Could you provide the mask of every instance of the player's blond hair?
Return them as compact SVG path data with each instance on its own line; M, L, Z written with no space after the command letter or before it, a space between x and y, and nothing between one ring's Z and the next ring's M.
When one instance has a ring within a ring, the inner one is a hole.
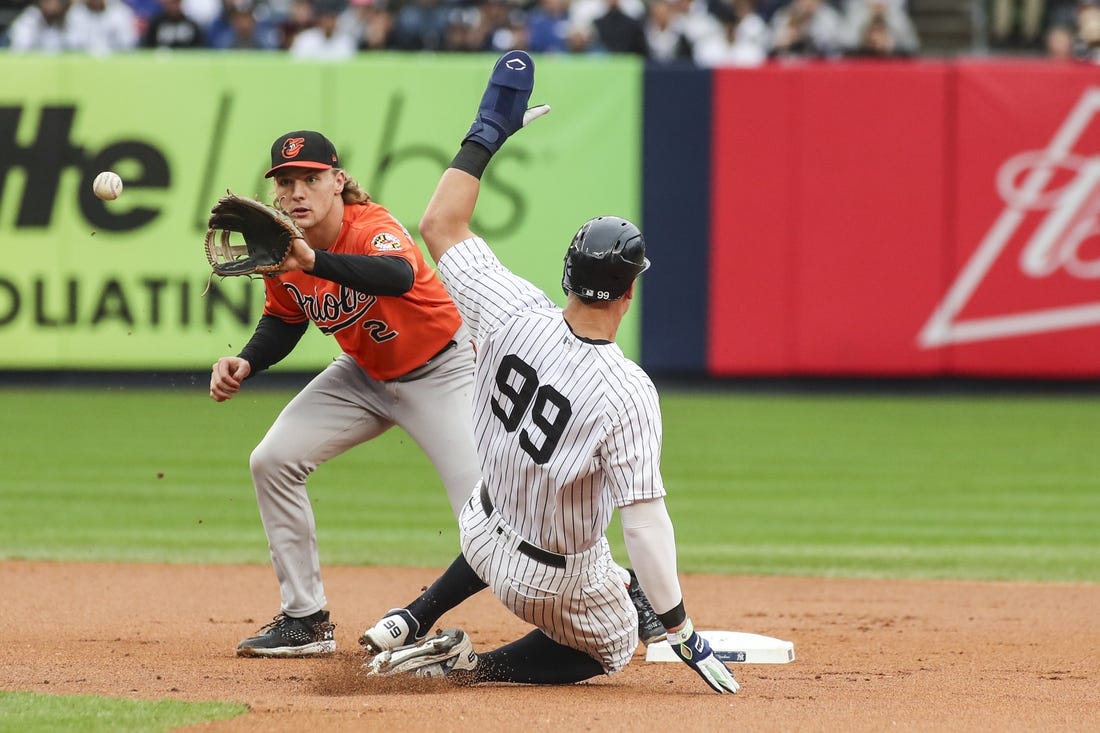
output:
M363 204L368 203L371 199L370 194L363 189L358 182L345 172L346 179L342 193L342 198L345 204Z

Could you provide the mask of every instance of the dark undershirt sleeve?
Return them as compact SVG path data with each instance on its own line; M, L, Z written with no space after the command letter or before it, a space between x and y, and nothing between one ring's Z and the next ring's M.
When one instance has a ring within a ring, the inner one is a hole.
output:
M289 323L275 316L266 314L261 317L251 338L241 351L239 357L249 361L251 368L250 377L279 362L291 352L307 329L309 320L298 323Z
M381 255L377 256L332 253L322 250L315 250L316 259L314 267L310 274L323 279L331 281L368 295L391 296L400 296L411 290L414 282L414 273L411 264L403 257Z

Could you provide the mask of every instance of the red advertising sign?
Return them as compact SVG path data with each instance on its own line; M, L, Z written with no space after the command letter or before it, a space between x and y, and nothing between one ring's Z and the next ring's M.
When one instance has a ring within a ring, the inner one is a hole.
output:
M1032 62L988 64L973 63L957 65L956 180L959 204L955 212L956 249L949 285L933 306L918 339L923 351L950 349L955 373L1021 376L1100 376L1100 182L1100 76L1095 67Z
M708 370L711 375L780 374L789 371L794 357L795 280L792 265L800 231L800 165L799 74L768 69L716 71L713 77L713 108L710 265L707 270L711 298L708 323Z
M864 63L776 66L754 71L725 70L715 73L712 197L712 252L709 368L712 374L930 374L942 369L943 355L915 349L914 335L927 317L926 306L942 288L945 220L946 66L935 63L891 64Z
M707 364L711 375L996 376L1100 376L1100 223L1100 80L1094 67L1033 62L819 63L715 72L714 89L709 347Z

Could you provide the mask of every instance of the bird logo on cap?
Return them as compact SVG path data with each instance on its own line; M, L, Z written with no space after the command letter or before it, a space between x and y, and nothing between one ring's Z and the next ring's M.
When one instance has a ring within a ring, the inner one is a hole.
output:
M304 148L305 138L300 137L288 138L284 143L281 150L282 156L286 159L292 159L298 156Z

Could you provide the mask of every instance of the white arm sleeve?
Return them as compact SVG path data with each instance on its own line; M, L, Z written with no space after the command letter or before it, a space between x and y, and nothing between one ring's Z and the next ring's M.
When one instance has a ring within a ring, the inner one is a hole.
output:
M682 602L682 593L677 574L675 538L673 526L662 497L620 507L620 517L627 551L642 588L657 614L667 613Z

